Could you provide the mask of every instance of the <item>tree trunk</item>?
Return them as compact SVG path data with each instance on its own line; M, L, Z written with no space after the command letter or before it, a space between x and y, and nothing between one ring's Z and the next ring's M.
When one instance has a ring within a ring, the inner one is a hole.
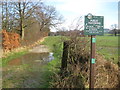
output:
M114 35L117 36L117 32L115 28L114 31Z
M3 1L2 3L2 30L3 28Z
M5 25L5 29L8 30L8 5L7 0L6 0L5 4L6 8L5 6L6 12L6 16Z
M21 7L21 2L17 3L19 4L19 10L20 22L20 34L22 41L24 38L24 30L23 19L24 19L23 16L24 18Z
M24 28L22 23L22 41L24 38Z
M115 30L115 36L117 36L117 32Z

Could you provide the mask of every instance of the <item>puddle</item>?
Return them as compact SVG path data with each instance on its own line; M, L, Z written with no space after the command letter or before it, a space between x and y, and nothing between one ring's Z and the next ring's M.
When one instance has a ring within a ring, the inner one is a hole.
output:
M29 49L29 53L24 55L19 58L12 60L9 62L8 61L8 65L16 65L29 64L33 65L34 64L38 64L38 65L42 64L47 63L55 58L53 58L53 53L51 52L49 52L49 50L47 46L43 45L39 45L35 47L30 50Z
M7 63L10 65L21 65L22 63L20 59L18 58L13 60Z
M8 65L13 65L11 66L16 65L29 64L36 64L34 63L40 64L44 64L54 59L53 54L54 53L29 53L27 54L22 56L22 57L14 59L8 62Z

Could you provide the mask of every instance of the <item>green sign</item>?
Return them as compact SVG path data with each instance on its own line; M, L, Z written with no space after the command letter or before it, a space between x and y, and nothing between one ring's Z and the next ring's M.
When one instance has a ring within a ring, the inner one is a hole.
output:
M104 33L104 17L102 16L94 16L91 14L87 14L89 15L85 16L85 20L84 31L84 35L103 35Z

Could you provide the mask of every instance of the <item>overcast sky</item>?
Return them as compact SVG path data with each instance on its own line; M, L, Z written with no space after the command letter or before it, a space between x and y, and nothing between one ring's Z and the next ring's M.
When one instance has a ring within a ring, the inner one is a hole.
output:
M120 0L45 0L45 2L49 5L54 5L52 6L56 7L57 11L64 16L64 17L66 21L61 27L62 27L62 26L67 28L75 18L82 16L84 19L84 16L88 14L88 13L92 13L93 15L100 16L104 16L104 27L107 28L111 28L109 27L113 24L118 24L118 1L120 1Z

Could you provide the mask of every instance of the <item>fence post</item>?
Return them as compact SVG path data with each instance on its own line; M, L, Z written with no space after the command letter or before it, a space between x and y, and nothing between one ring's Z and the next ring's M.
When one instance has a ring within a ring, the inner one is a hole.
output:
M68 53L69 42L68 41L64 41L63 46L63 52L61 65L61 69L64 70L67 68L67 65Z
M94 66L95 62L95 58L96 44L96 36L95 35L91 35L91 54L90 67L90 90L94 90L94 85L95 81L94 78L95 74L94 76L95 73L94 68L95 64Z

